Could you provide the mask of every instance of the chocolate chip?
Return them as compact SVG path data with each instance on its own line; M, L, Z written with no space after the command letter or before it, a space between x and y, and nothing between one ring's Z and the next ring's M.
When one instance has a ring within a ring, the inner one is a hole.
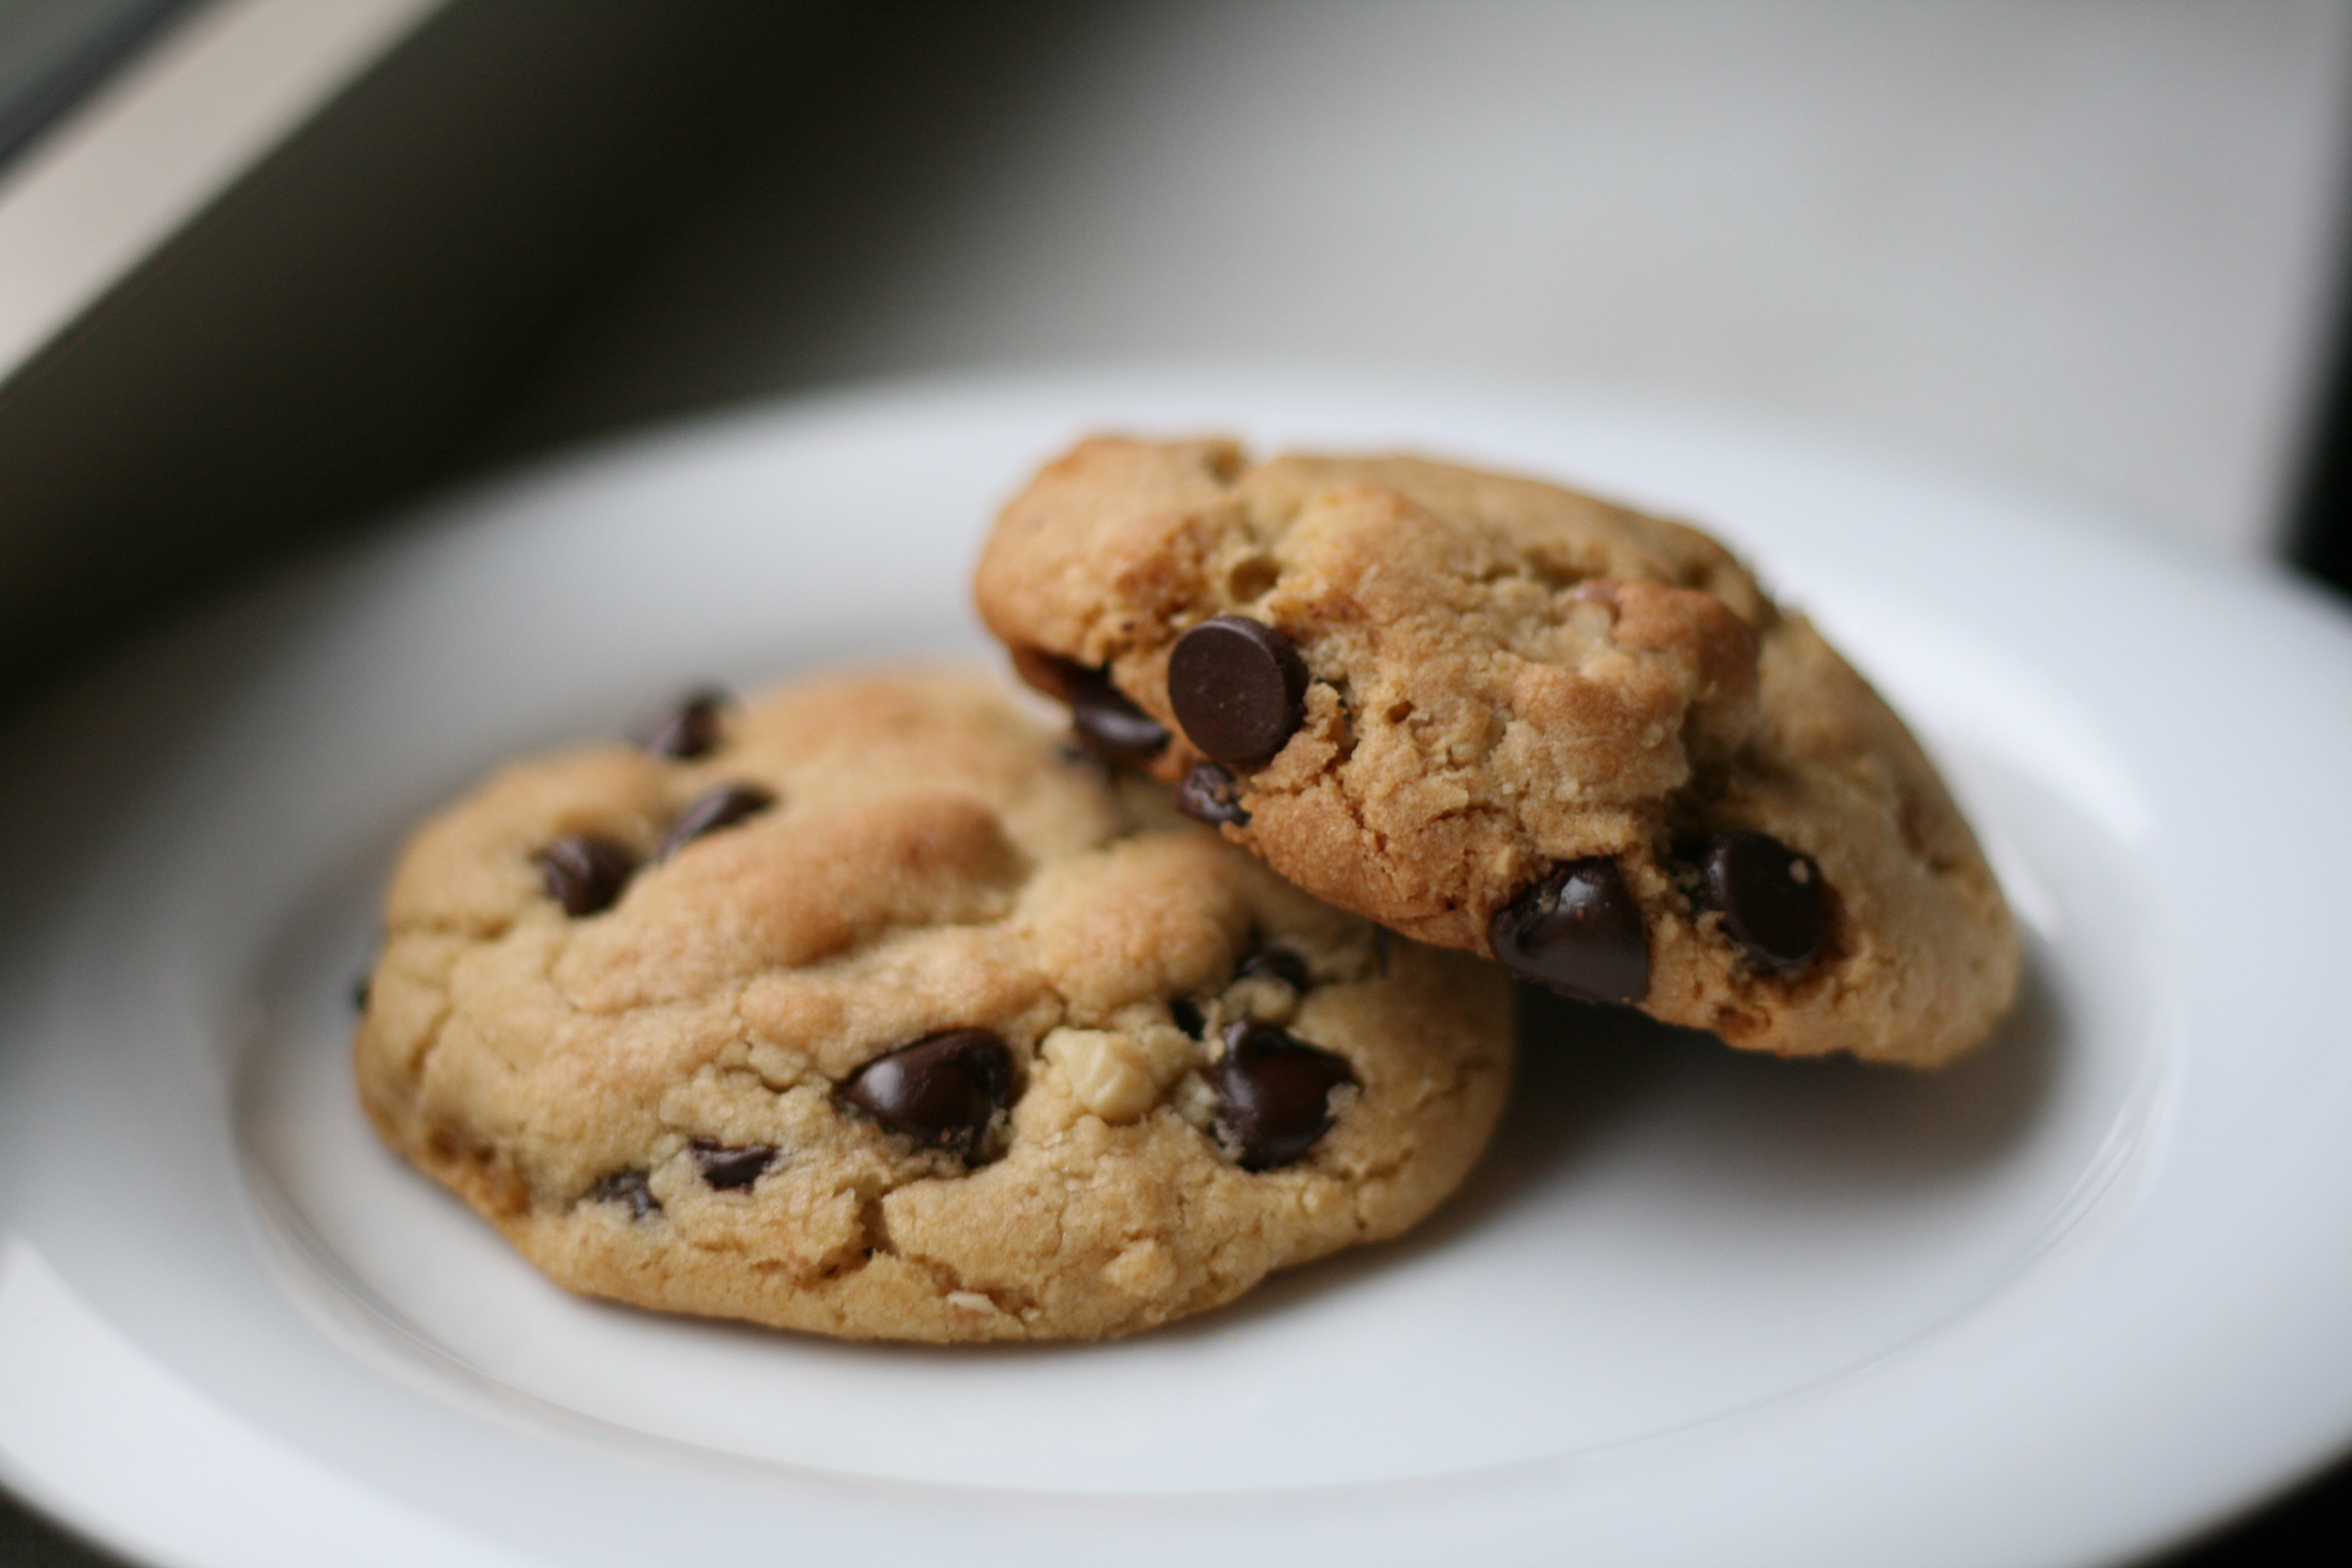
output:
M719 711L732 701L729 693L716 686L700 688L684 696L672 710L640 731L639 740L645 750L654 754L683 760L701 757L716 748L722 737Z
M597 1182L588 1194L589 1201L623 1203L628 1206L633 1219L643 1220L661 1211L661 1205L649 1188L647 1173L642 1170L626 1169L610 1173Z
M1105 669L1092 668L1033 647L1014 647L1011 654L1017 671L1028 685L1070 705L1074 731L1093 753L1113 762L1144 763L1165 748L1170 737L1167 730L1116 689Z
M704 1181L710 1186L723 1191L751 1186L773 1162L778 1152L775 1145L763 1143L737 1146L721 1145L716 1139L698 1137L691 1142L689 1154Z
M1704 898L1721 913L1724 930L1754 959L1771 967L1790 970L1805 964L1818 951L1826 933L1825 885L1816 862L1766 834L1740 830L1708 842L1700 858Z
M746 784L719 784L703 793L686 807L666 834L656 853L656 859L667 859L695 839L732 826L775 805L775 795L761 786Z
M1068 690L1074 728L1086 743L1116 761L1144 763L1164 749L1170 738L1168 731L1115 688L1105 672L1076 669Z
M1270 976L1288 985L1295 991L1304 994L1312 984L1311 977L1303 960L1292 951L1277 946L1269 946L1261 949L1244 961L1238 968L1236 977Z
M1258 1019L1244 1019L1225 1027L1226 1053L1205 1071L1217 1102L1212 1124L1244 1170L1261 1172L1289 1164L1303 1157L1334 1123L1329 1096L1336 1089L1360 1081L1344 1058L1297 1039L1285 1030Z
M1215 763L1200 763L1189 769L1176 788L1174 804L1183 815L1212 826L1228 824L1244 827L1251 820L1250 814L1238 804L1239 783L1228 769Z
M1192 627L1177 640L1168 668L1169 701L1185 734L1194 746L1221 763L1261 763L1280 750L1302 722L1308 674L1296 649L1277 630L1243 616L1220 616Z
M1648 937L1639 910L1614 859L1603 857L1563 862L1491 918L1488 939L1496 958L1517 973L1570 996L1593 1001L1633 1004L1649 990Z
M841 1097L890 1130L911 1138L919 1144L968 1156L979 1144L992 1120L1011 1102L1014 1066L1010 1049L996 1034L982 1028L962 1028L933 1036L867 1062L840 1086Z
M608 837L585 834L564 836L543 847L532 858L541 873L544 890L575 919L596 913L613 905L638 867L635 854L625 845Z

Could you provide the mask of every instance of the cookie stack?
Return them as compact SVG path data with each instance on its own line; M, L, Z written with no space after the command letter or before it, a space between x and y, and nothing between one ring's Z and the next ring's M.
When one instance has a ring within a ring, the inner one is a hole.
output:
M979 608L1026 680L1069 708L1069 741L1037 728L989 680L940 671L813 680L743 707L698 694L640 739L514 766L417 832L397 872L354 1058L362 1101L386 1141L467 1200L562 1285L635 1304L852 1337L946 1341L1094 1339L1128 1333L1232 1300L1273 1269L1402 1231L1444 1200L1475 1163L1504 1104L1511 1052L1507 973L1771 1051L1936 1066L1983 1037L2015 991L2018 942L1996 882L1945 788L1898 720L1836 654L1705 535L1549 486L1406 459L1283 458L1251 467L1233 444L1090 441L1046 468L1002 516L978 571Z

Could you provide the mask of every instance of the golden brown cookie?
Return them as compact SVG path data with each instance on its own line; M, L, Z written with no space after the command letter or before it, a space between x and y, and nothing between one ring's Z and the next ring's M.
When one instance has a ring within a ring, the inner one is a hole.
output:
M640 746L600 746L512 766L417 832L398 869L354 1058L362 1102L385 1139L490 1219L535 1263L570 1289L642 1305L854 1337L953 1342L1122 1335L1232 1300L1271 1270L1402 1231L1443 1200L1476 1160L1505 1099L1510 1050L1507 986L1490 965L1401 942L1309 900L1132 781L1055 743L984 679L937 673L814 680L741 709L689 702Z
M1252 467L1233 442L1093 439L1050 465L1003 512L977 572L978 607L1029 682L1068 702L1088 744L1176 785L1177 803L1316 896L1425 942L1486 954L1573 996L1629 1004L1748 1048L1937 1065L1982 1039L2014 995L2020 959L2014 925L1985 858L1936 772L1895 714L1802 617L1780 611L1726 549L1698 531L1553 486L1405 458L1283 457Z

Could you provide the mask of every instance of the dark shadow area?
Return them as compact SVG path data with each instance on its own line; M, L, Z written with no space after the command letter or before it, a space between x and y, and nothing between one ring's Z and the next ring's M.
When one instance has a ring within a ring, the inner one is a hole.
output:
M2267 1568L2273 1564L2324 1563L2352 1545L2352 1458L2339 1458L2333 1465L2289 1491L2284 1499L2268 1503L2251 1518L2235 1521L2195 1544L2146 1560L2151 1568Z
M104 1552L0 1491L0 1568L118 1568L124 1561Z
M563 323L639 262L675 214L734 169L749 120L771 103L781 57L795 47L832 0L756 5L720 0L457 0L417 30L5 383L0 401L0 691L51 678L110 639L233 578L272 552L446 481L478 433L527 380Z
M2352 340L2337 343L2328 387L2306 437L2305 468L2287 532L2287 553L2292 563L2352 599Z
M100 84L160 39L190 6L193 0L18 0L0 6L0 168L33 144L50 125Z
M1089 38L1117 13L1096 0L1038 0L982 7L937 0L887 0L846 7L805 42L747 131L735 176L675 221L660 247L621 287L605 291L547 353L505 422L491 427L466 460L485 468L659 420L872 373L874 325L897 306L894 263L940 240L925 226L951 210L998 148L1027 129L1024 105L1051 97L1048 86L1078 65Z
M2334 339L2322 363L2326 379L2315 390L2320 395L2306 414L2298 485L2291 496L2284 533L2287 558L2305 572L2352 599L2352 233L2335 236L2336 286ZM2341 1533L2352 1540L2352 1490L2347 1490Z

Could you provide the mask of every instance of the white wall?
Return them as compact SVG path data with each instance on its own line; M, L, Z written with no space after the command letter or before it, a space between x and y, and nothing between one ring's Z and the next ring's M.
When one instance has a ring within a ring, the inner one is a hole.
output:
M2252 550L2270 542L2292 487L2308 400L2334 333L2336 220L2352 182L2352 8L2309 0L1729 4L1610 0L1541 5L1433 0L1156 0L1072 11L999 89L918 121L848 214L866 239L831 263L794 202L793 169L824 148L777 147L578 345L558 402L622 404L646 383L738 395L838 376L1011 361L1229 355L1539 377L1757 412L2117 502L2167 532Z

